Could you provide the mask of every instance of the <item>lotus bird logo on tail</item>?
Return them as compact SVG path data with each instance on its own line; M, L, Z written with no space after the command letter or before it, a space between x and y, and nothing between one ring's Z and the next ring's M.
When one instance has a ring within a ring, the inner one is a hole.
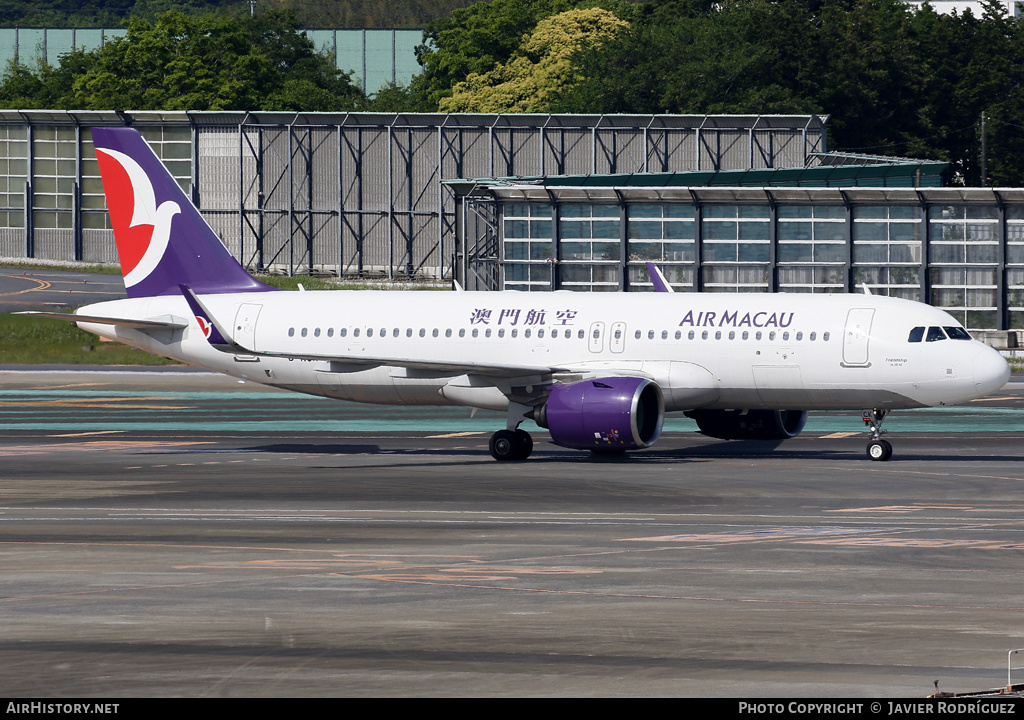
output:
M197 315L196 319L201 331L208 340L211 336L212 330L212 326L210 322L203 316Z
M131 157L113 149L97 148L97 156L105 183L109 183L114 191L107 193L108 205L126 288L131 288L150 275L163 258L169 242L172 218L182 211L176 202L168 200L157 206L153 186L143 168Z
M256 280L242 268L138 131L128 127L98 127L91 130L128 297L133 298L178 294L182 282L200 294L242 292L265 292L273 289Z

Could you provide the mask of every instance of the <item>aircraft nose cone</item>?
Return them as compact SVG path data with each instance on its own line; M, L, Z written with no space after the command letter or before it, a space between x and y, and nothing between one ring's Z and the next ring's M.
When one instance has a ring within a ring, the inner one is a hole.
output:
M984 347L975 357L973 365L973 377L980 396L987 395L1001 388L1009 379L1011 372L1008 363L997 351L989 347Z

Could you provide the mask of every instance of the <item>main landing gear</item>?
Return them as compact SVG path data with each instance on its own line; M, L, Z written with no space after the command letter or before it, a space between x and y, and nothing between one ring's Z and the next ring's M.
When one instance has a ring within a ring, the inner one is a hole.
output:
M880 428L889 411L882 409L875 408L873 409L865 409L862 413L862 417L866 425L870 426L871 439L867 446L867 457L874 461L888 461L892 454L892 445L887 441L880 438L886 432Z
M533 441L530 434L520 429L510 430L505 429L497 432L492 435L489 446L492 457L499 461L515 461L524 460L531 454L533 447Z
M509 408L506 429L494 433L490 440L489 447L492 457L499 461L521 461L529 457L533 449L533 440L531 435L518 427L526 418L526 414L534 409L530 406L517 403L511 403Z

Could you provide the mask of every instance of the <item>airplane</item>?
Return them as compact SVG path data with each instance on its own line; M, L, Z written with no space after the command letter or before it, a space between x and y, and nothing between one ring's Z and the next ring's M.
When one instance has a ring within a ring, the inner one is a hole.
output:
M555 445L605 454L648 448L658 440L667 412L684 412L706 436L728 439L794 437L803 430L810 410L860 410L869 431L868 458L885 462L893 453L881 424L892 410L960 404L996 391L1009 380L1010 367L997 351L973 338L950 314L922 303L868 294L742 294L673 292L656 267L649 265L655 293L495 292L332 291L279 291L256 280L234 259L136 129L95 127L92 133L128 298L83 306L74 314L32 313L70 320L89 332L160 355L250 381L310 394L358 402L406 405L460 405L506 412L506 426L491 435L489 453L498 461L524 461L533 451L533 437L519 427L527 418L548 431Z

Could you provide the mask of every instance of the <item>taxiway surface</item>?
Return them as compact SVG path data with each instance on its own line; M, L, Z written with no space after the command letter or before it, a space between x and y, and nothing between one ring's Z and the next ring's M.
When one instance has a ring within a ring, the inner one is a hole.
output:
M969 691L1005 684L1007 650L1024 646L1024 464L1024 385L1012 383L995 398L956 408L895 414L886 423L896 453L888 464L865 460L862 426L857 414L814 416L802 436L781 444L715 441L678 419L652 450L609 461L554 447L539 430L535 454L525 463L499 464L488 457L487 439L502 417L458 409L373 408L281 393L215 376L171 370L110 373L0 371L0 688L6 696L612 695L922 697L934 690Z

